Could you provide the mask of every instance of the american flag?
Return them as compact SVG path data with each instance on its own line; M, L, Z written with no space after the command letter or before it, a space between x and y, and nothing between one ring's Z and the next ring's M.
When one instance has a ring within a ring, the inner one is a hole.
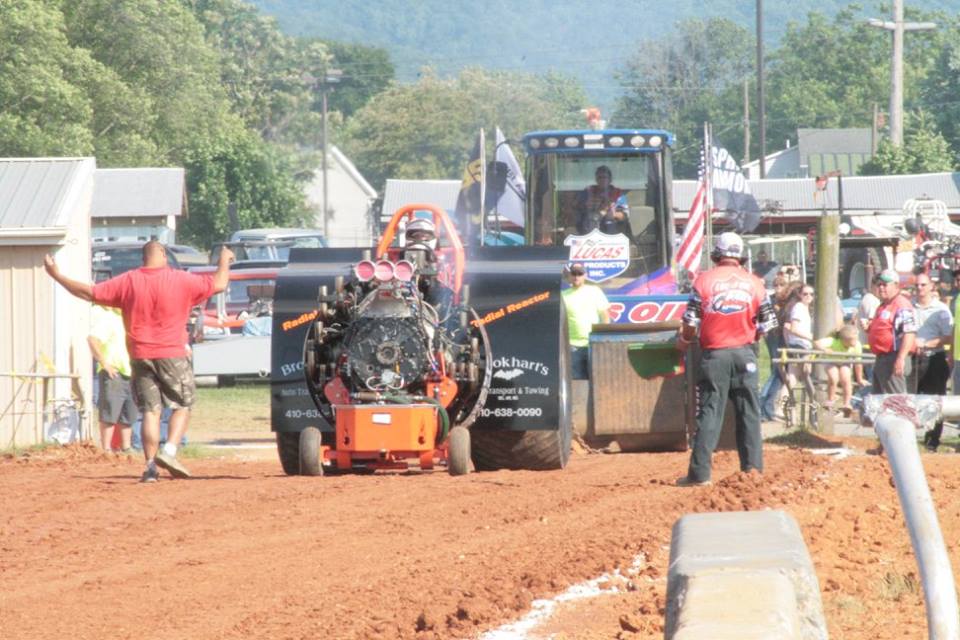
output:
M686 225L682 236L677 254L677 261L678 265L694 275L699 272L704 241L707 206L706 200L707 186L703 149L701 149L701 162L697 190L690 209Z

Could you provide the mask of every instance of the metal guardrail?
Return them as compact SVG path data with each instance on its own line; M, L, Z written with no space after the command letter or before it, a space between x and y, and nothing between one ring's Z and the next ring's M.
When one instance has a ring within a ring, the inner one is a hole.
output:
M794 388L786 384L789 395L783 411L788 427L799 425L803 426L818 422L819 411L825 408L816 398L816 387L811 371L802 370L797 377L798 386ZM867 365L875 361L874 354L849 354L816 349L805 349L785 347L780 349L779 355L771 360L778 367L781 375L786 381L787 366L792 364L801 365ZM801 395L798 399L795 394L798 390Z
M860 364L871 364L875 362L876 356L872 354L851 354L812 349L780 348L779 355L772 360L778 364L849 364L853 365Z
M916 438L920 415L950 418L960 417L960 397L887 395L872 397L870 404L877 411L871 418L888 458L919 569L924 592L929 639L934 640L960 640L960 615L952 568L918 451Z

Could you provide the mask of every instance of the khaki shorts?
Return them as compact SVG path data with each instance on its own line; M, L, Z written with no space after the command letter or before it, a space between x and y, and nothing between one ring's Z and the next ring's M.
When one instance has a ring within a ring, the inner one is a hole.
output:
M134 393L139 409L143 412L159 412L163 406L175 409L188 408L194 404L196 387L190 359L186 358L131 359Z

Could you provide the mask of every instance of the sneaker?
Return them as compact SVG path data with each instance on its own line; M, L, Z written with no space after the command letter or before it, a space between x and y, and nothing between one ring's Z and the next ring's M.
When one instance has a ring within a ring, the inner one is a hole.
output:
M192 476L189 471L175 456L170 456L161 450L156 454L155 459L157 465L165 469L175 478L188 478Z
M688 475L678 479L675 484L679 487L688 487L705 486L709 486L713 483L709 480L705 480L699 481L689 477Z
M141 483L154 483L158 481L159 477L159 471L155 468L147 468L143 473L140 480Z

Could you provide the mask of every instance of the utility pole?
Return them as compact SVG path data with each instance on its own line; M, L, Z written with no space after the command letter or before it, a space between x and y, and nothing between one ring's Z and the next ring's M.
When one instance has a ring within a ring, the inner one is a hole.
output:
M328 222L329 217L328 198L328 104L328 92L332 90L331 85L339 82L343 72L338 69L327 69L322 85L322 126L323 130L322 149L322 228L325 240L329 243Z
M757 73L758 118L759 138L759 156L760 178L765 179L766 175L765 158L766 154L765 135L765 105L764 82L764 59L763 36L763 0L756 0L756 7Z
M817 224L815 278L815 289L817 293L814 300L813 319L813 335L816 340L828 337L839 328L836 323L839 300L839 226L843 210L842 175L840 171L832 171L824 175L817 177L815 183L822 196L823 210ZM826 201L827 188L830 177L836 177L838 188L838 211L827 211ZM832 411L819 412L819 427L822 433L833 434L834 427ZM816 378L822 381L826 377L824 369L817 367ZM820 400L826 401L825 392L821 392Z
M766 106L763 94L763 0L757 0L757 118L760 129L760 179L762 180L767 177L767 129Z
M895 146L902 146L903 140L903 44L904 32L909 31L932 30L937 28L936 23L928 22L919 23L915 22L904 23L904 13L903 0L893 0L893 21L885 21L877 19L868 19L868 25L890 31L892 35L891 90L889 111L890 127L890 141Z
M745 166L750 160L750 126L749 103L749 82L745 77L743 84L743 107L744 111L743 122L744 148L741 166Z

